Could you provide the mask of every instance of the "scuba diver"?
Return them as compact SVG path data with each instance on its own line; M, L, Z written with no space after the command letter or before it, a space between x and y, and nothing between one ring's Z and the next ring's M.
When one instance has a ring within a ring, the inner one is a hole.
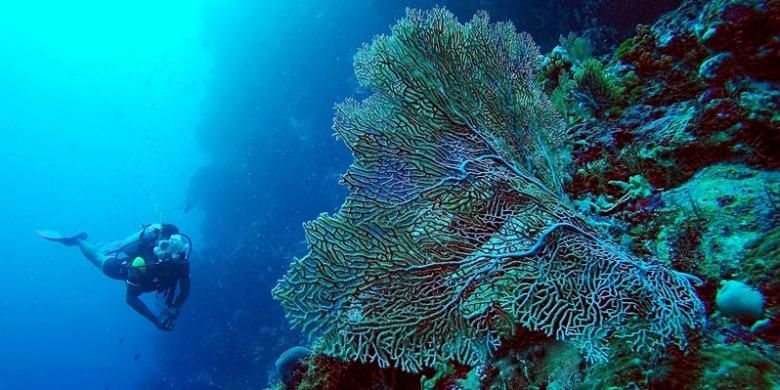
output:
M192 247L191 240L173 224L152 224L143 226L142 230L123 240L116 249L104 252L87 241L87 232L72 236L64 236L52 231L38 231L39 235L45 239L69 246L78 246L84 256L110 278L127 281L126 303L150 321L160 330L171 331L182 306L189 295L190 285L189 257ZM165 307L159 316L155 315L139 297L142 293L157 291L165 296Z

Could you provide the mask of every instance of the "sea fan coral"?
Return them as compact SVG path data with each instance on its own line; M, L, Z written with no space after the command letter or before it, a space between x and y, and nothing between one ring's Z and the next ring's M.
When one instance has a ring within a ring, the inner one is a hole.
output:
M295 261L273 291L292 324L312 336L323 353L349 360L394 365L412 373L445 359L472 365L484 364L504 338L511 336L518 325L577 343L591 360L604 359L609 339L624 338L639 348L655 349L668 344L685 345L686 332L701 323L703 309L687 277L651 260L639 260L604 239L571 209L561 189L565 141L562 120L534 82L540 53L528 35L516 33L511 23L490 24L487 14L479 13L468 23L462 25L444 8L426 12L410 10L388 36L379 36L354 57L357 79L375 93L360 103L351 99L337 105L334 129L354 153L354 163L342 179L351 192L336 215L323 214L305 227L310 253Z

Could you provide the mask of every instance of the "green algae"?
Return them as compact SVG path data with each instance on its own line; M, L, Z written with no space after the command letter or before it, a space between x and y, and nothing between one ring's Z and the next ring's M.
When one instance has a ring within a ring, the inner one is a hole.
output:
M717 344L708 348L702 349L699 356L704 369L696 387L700 389L776 389L780 374L780 367L760 353L749 347L742 344L735 344L729 345Z
M422 376L421 375L420 380L421 390L431 390L435 389L437 383L443 378L452 374L456 372L455 368L449 363L444 361L441 361L433 366L434 371L434 375L430 377Z

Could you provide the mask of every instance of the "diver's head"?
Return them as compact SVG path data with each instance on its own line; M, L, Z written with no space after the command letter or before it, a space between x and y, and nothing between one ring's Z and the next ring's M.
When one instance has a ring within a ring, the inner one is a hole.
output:
M172 234L166 239L162 239L158 240L153 250L158 259L164 260L186 258L189 252L190 246L189 241L179 234Z

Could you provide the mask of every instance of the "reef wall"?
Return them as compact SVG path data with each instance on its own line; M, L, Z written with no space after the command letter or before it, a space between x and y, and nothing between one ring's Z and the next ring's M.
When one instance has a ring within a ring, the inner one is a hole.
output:
M780 376L777 358L780 176L778 169L778 62L780 5L775 1L687 1L651 26L638 26L636 34L607 55L598 57L589 39L570 34L537 65L534 43L505 24L490 25L483 14L463 26L445 11L412 12L386 36L363 48L356 57L356 76L375 93L363 102L348 101L338 106L334 129L351 149L355 162L343 179L351 194L337 214L323 215L306 227L310 253L294 263L274 291L292 323L318 340L298 388L337 388L360 378L389 387L418 385L422 388L605 388L611 386L642 388L772 388ZM715 304L718 288L736 279L754 288L766 299L761 319L736 318Z

